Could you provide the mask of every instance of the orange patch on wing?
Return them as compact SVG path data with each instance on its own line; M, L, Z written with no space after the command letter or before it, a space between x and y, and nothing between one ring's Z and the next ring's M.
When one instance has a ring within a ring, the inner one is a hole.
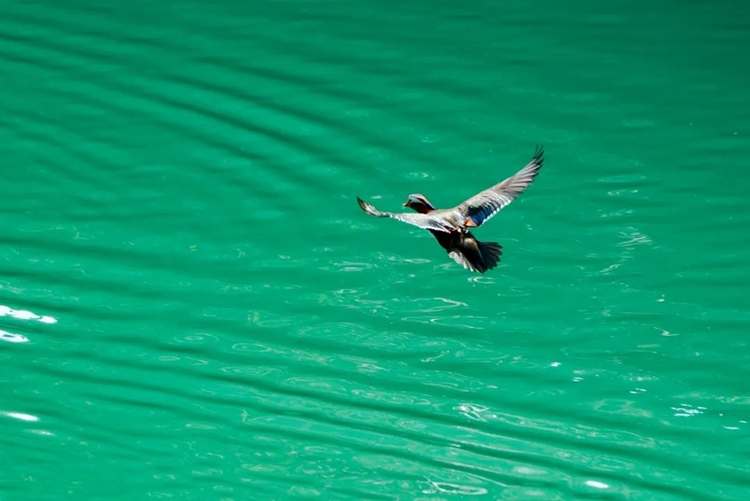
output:
M464 226L469 227L477 227L477 225L469 216L464 222Z

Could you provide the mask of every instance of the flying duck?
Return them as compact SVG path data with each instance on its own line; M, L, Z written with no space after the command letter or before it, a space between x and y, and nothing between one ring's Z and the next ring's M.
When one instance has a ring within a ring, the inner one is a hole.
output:
M358 204L367 214L377 217L389 217L428 230L457 263L472 271L483 273L497 266L501 255L501 245L495 242L481 242L475 238L468 228L480 226L515 199L535 178L543 163L543 148L539 146L530 162L513 176L475 195L452 209L436 209L422 194L411 194L403 205L412 209L417 213L396 213L380 211L370 204L357 197Z

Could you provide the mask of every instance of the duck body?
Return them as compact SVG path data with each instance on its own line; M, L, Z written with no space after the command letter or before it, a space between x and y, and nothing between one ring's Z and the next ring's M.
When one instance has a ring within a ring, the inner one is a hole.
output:
M430 231L439 243L457 263L472 271L483 273L496 267L500 260L502 253L502 249L501 245L495 242L482 242L478 240L472 235L470 231L458 231L449 233L430 230Z
M495 185L475 195L459 205L450 209L436 209L422 194L412 194L403 205L411 209L416 213L396 213L380 211L367 202L357 198L359 204L363 211L372 216L392 218L428 230L455 261L471 271L482 273L497 266L502 254L502 247L497 242L482 242L476 239L468 228L480 226L515 199L535 178L543 162L543 148L538 148L530 162L514 175Z
M495 242L482 242L476 239L470 231L466 230L448 232L433 230L427 230L433 235L437 241L457 263L472 271L483 273L497 266L500 260L502 246ZM419 213L431 213L436 211L426 198L421 195L415 194L410 197L404 205ZM448 211L437 211L439 213Z

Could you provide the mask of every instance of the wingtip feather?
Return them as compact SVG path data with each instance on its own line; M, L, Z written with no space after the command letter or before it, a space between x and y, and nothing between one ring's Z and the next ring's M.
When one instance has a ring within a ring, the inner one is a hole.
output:
M378 216L378 212L376 208L367 202L358 197L356 197L359 205L362 210L368 214L374 216Z
M532 162L536 164L538 164L538 165L540 169L544 161L544 146L542 145L537 145L535 151L534 155L532 158Z

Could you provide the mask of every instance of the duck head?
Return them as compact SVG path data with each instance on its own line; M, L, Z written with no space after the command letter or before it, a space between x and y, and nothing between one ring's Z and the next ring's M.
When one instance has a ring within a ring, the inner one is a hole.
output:
M403 205L404 207L408 207L419 213L428 213L436 209L423 195L419 194L411 194Z

